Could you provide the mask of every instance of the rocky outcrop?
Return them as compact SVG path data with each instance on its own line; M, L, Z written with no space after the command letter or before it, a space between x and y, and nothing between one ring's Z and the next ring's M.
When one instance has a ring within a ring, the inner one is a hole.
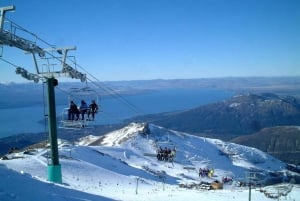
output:
M278 127L265 128L258 132L254 134L245 136L241 136L232 140L232 142L248 146L257 148L285 162L300 165L300 127L290 126L276 126Z

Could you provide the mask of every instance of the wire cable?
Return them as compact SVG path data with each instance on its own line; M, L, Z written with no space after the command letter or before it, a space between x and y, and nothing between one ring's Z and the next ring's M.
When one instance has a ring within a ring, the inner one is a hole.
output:
M98 83L95 82L91 79L86 78L93 84L104 91L109 95L110 95L114 98L118 99L120 101L133 111L135 113L138 115L144 113L136 106L131 103L126 99L111 88L107 86L106 86L103 82L101 86L99 83L101 83L99 79L98 79L86 70L81 66L75 62L71 60L71 61L75 66L75 70L77 66L78 67L84 71L86 73L92 78L98 82ZM48 46L52 48L56 47L39 37L35 34L29 31L11 20L6 18L6 20L10 22L12 28L18 29L27 33L33 36L36 40L35 42L40 41ZM59 63L63 63L62 59L59 57L57 57L53 54L47 51L46 50L46 54L50 55L51 60L52 59L56 59ZM20 67L2 58L0 58L4 61L10 64L16 68ZM40 77L38 78L44 78L42 77L38 76Z
M39 37L35 34L29 31L16 23L9 19L10 18L5 17L5 20L9 22L13 25L15 25L15 27L25 32L26 32L31 35L37 39L50 47L55 47L55 45L53 45L47 42L41 38Z
M19 67L18 65L14 64L11 62L7 60L2 58L1 56L0 58L1 60L6 63L11 65L12 66L16 68Z
M132 111L138 115L145 113L139 108L130 102L124 97L118 93L114 90L107 86L104 87L97 83L98 82L92 82L94 81L90 80L92 84L93 84L98 87L102 89L114 98L115 98L124 104L128 106ZM98 81L99 83L101 82L99 81ZM105 84L103 83L102 83L103 85Z
M108 86L106 85L98 79L93 75L86 70L81 66L78 64L75 65L77 66L91 77L98 82L95 82L87 77L87 81L88 80L93 84L99 88L103 90L110 95L115 98L119 100L124 104L128 106L132 111L138 115L145 113L139 108L133 104L131 103L121 95L114 90ZM102 86L98 83L100 83L104 86Z
M36 84L39 80L43 80L45 78L37 74L30 73L25 69L7 60L2 58L1 56L0 58L1 60L14 67L15 69L16 74L21 74L21 76L28 80L33 80Z

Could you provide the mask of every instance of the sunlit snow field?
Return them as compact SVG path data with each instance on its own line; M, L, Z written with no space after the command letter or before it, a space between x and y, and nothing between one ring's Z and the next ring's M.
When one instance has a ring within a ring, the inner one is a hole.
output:
M198 200L248 200L249 192L248 187L237 187L237 181L245 179L249 168L255 169L265 173L269 171L286 171L282 162L256 149L225 142L219 140L197 137L183 133L172 131L153 125L149 125L150 132L145 132L146 124L133 123L122 129L109 133L103 137L89 136L81 139L75 144L59 140L60 163L62 167L62 184L55 184L47 181L47 169L49 149L39 149L31 150L30 154L16 153L7 156L10 160L0 160L0 167L1 180L0 184L0 200L6 201L17 200L126 200ZM252 189L251 194L252 200L273 200L266 197L265 193L277 196L278 192L286 194L279 199L290 200L299 200L300 194L299 186L286 183L279 186L275 186ZM205 182L221 181L223 176L231 176L235 181L231 184L224 184L224 189L220 190L191 189L179 187ZM176 147L176 156L173 162L159 161L154 157L159 146ZM199 167L214 168L213 178L204 177L199 179L198 172Z

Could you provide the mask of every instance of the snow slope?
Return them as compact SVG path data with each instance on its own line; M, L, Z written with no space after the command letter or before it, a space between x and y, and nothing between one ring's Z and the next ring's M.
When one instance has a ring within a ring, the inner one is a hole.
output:
M47 181L48 149L31 150L30 154L18 153L7 155L12 160L0 160L0 201L25 200L92 200L156 200L214 200L248 200L248 187L238 187L234 184L224 184L224 190L205 190L181 188L182 184L186 186L203 182L221 181L222 177L227 176L233 177L235 181L244 179L249 168L267 176L270 171L286 171L282 162L256 149L225 142L219 140L197 137L184 133L169 130L153 125L133 123L124 128L100 137L94 136L87 136L79 140L78 144L71 144L65 141L59 141L60 163L62 167L63 184L55 184ZM282 186L274 186L262 189L276 195L279 191L284 192L286 200L299 200L300 194L299 186L286 184ZM176 148L176 156L174 162L158 161L155 156L158 147ZM198 178L198 168L209 168L214 170L213 178ZM272 200L256 189L252 191L252 200Z

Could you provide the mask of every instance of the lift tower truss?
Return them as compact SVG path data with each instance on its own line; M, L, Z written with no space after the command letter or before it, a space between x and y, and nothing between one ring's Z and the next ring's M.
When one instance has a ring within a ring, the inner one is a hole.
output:
M37 53L41 57L45 56L45 53L43 49L36 45L36 43L19 36L18 37L15 33L17 27L13 22L9 21L9 30L4 30L5 15L7 11L11 11L15 10L15 6L6 6L8 7L4 7L0 8L0 44L16 47L23 50L34 54Z
M5 19L5 15L7 11L11 11L15 10L15 6L9 6L5 7L0 7L0 46L5 45L15 47L33 55L34 62L36 70L36 74L30 73L25 69L21 67L16 67L16 73L29 80L34 80L32 81L37 82L41 79L46 80L48 88L48 113L49 135L49 139L51 146L51 164L48 164L48 180L53 182L62 183L61 167L59 163L59 158L57 136L56 114L55 101L55 88L58 84L56 77L64 76L79 79L83 82L87 81L86 80L86 75L76 70L76 66L73 67L66 63L67 54L69 50L75 50L77 47L60 48L56 48L44 49L38 46L36 42L29 40L16 34L17 30L24 31L35 37L35 41L39 38L35 35L18 26L11 21ZM57 71L52 70L49 66L49 62L46 71L40 69L35 54L38 54L42 60L48 60L50 59L58 61L61 67L61 69ZM9 23L8 29L5 29L4 27L5 22ZM56 57L53 53L54 51L60 55ZM46 55L49 55L49 58L46 58Z

